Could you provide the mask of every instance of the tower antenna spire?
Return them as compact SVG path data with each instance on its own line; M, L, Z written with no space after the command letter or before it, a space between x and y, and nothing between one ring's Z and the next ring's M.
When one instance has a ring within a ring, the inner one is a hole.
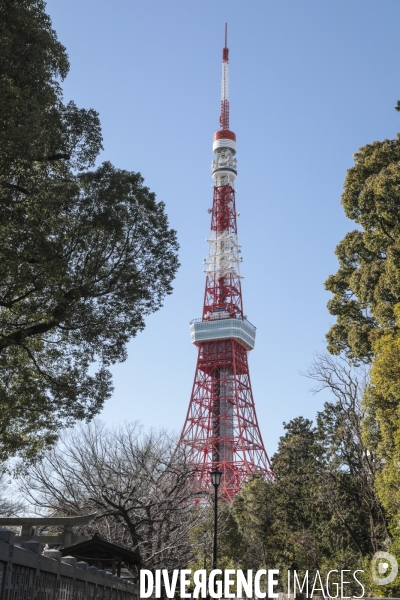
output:
M227 46L227 23L225 23L225 45L223 49L222 56L222 72L221 95L221 103L220 126L220 130L229 130L229 50Z

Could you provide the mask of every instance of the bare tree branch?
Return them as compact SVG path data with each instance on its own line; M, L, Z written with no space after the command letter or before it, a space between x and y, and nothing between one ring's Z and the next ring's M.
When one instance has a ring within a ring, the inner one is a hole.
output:
M99 420L87 425L81 426L63 436L61 442L45 456L43 460L21 474L21 484L24 497L32 503L38 513L70 516L97 511L97 517L87 531L92 534L96 532L109 541L121 544L138 552L143 566L150 568L178 569L186 566L191 554L188 532L193 525L193 501L195 490L192 484L193 473L184 453L175 452L177 441L164 431L144 433L138 424L126 424L123 428L109 430ZM195 513L200 518L201 509Z

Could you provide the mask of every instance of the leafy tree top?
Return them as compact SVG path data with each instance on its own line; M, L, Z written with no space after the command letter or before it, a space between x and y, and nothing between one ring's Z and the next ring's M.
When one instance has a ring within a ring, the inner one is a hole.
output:
M342 203L347 217L360 226L346 235L336 248L339 265L337 273L329 277L324 286L335 295L327 304L329 312L338 318L327 334L328 348L333 355L344 352L354 360L371 361L374 340L379 336L382 328L395 327L393 308L400 298L400 136L395 139L375 142L362 148L355 155L355 165L348 172L345 180Z
M108 367L115 362L126 360L126 343L144 328L144 317L161 308L164 297L172 291L171 283L178 267L176 231L170 229L164 206L144 184L141 174L118 169L108 162L90 172L102 145L100 123L96 111L78 108L73 102L63 104L60 80L66 76L69 66L65 49L58 41L42 0L6 0L0 8L0 262L0 461L17 454L32 459L47 445L54 443L60 429L82 419L90 420L112 394L111 376ZM95 363L98 372L90 370Z

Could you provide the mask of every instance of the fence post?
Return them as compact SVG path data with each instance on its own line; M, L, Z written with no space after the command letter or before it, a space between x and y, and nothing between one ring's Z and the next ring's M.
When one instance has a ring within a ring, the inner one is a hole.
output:
M2 577L3 581L0 584L0 600L2 600L5 595L6 590L12 590L11 580L12 572L12 567L14 548L15 538L16 534L10 530L4 529L0 529L0 541L5 542L8 546L8 553L5 570Z

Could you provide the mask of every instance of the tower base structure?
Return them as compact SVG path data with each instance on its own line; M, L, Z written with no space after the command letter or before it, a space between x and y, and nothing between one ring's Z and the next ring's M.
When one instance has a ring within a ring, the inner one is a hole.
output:
M220 339L200 342L196 370L190 404L180 442L188 448L191 463L195 466L199 492L208 492L210 488L210 469L216 467L223 472L220 489L220 496L230 503L238 492L243 482L256 473L268 478L273 478L271 466L264 448L256 414L250 379L247 352L246 348L235 339Z

